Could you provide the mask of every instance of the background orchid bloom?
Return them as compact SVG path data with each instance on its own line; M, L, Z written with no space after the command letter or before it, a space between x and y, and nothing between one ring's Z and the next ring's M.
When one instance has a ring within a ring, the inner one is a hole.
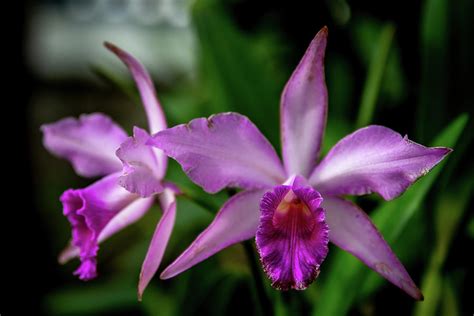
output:
M168 279L188 269L226 247L255 236L262 263L274 286L281 289L303 289L314 280L327 253L328 240L350 253L417 300L422 299L421 293L401 263L366 214L358 207L342 196L377 193L388 201L402 194L411 184L441 161L451 150L447 148L429 148L413 142L386 127L373 125L358 130L340 140L318 164L318 160L327 114L327 92L324 73L324 57L327 38L327 28L323 28L313 40L282 93L280 109L283 164L269 142L248 118L236 113L222 113L206 118L195 119L185 125L180 125L157 133L150 142L180 163L188 177L211 194L227 187L235 187L243 189L224 204L209 227L161 274L161 279Z
M83 280L88 280L96 277L96 258L100 243L117 232L140 219L150 208L157 197L163 211L163 215L157 225L141 270L138 292L140 297L159 266L174 225L176 213L175 185L163 183L167 165L167 158L162 151L145 144L151 136L147 131L134 126L133 137L127 137L125 131L104 114L81 115L79 119L65 118L55 123L42 125L44 146L54 155L69 160L78 174L85 177L94 177L103 176L103 178L83 189L72 189L65 191L61 197L64 213L72 227L72 244L64 250L59 259L62 264L75 256L80 256L81 266L73 273ZM150 133L155 133L166 128L166 120L156 95L151 78L146 70L134 57L110 43L105 43L106 47L118 56L131 72L139 91L147 116Z

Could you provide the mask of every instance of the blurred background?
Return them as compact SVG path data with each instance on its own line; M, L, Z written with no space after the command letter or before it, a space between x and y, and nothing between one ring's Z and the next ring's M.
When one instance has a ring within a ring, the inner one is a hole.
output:
M74 261L60 267L56 258L70 238L70 227L62 212L59 197L65 189L87 186L91 181L77 176L67 162L53 157L42 147L39 126L65 117L94 112L104 112L130 132L134 125L146 128L146 120L135 88L123 65L102 46L103 41L110 41L132 53L144 63L152 74L159 97L171 126L217 112L235 111L248 115L279 150L278 105L282 88L317 31L326 24L330 30L326 56L326 77L329 93L329 120L324 142L324 153L342 137L359 127L371 124L386 125L422 144L454 147L448 160L394 201L384 202L374 195L355 199L371 216L425 295L424 303L417 303L348 254L331 247L319 278L306 291L279 293L265 284L275 315L471 315L473 311L473 263L469 258L473 250L474 224L472 193L474 169L468 150L472 145L473 132L474 6L473 0L375 1L327 0L323 1L175 0L40 0L18 2L14 26L19 46L12 62L20 79L21 89L12 106L18 114L20 148L13 164L22 164L14 173L24 175L20 191L15 187L16 209L8 208L2 220L4 249L2 282L1 315L84 315L260 315L262 311L247 257L241 245L233 246L175 278L164 282L155 277L140 304L135 296L138 273L156 222L161 214L156 206L139 222L103 243L99 255L99 279L84 283L71 274L79 263ZM177 223L162 265L166 266L206 227L227 196L223 193L210 197L186 179L178 165L172 162L167 176L210 205L207 210L190 200L179 199Z

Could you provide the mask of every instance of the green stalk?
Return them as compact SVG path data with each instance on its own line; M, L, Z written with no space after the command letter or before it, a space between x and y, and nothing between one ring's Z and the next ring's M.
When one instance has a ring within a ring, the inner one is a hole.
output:
M379 39L370 63L367 78L363 90L360 107L356 123L356 127L359 128L370 124L372 120L383 76L385 72L391 45L395 30L394 26L391 24L386 24L381 31Z
M257 296L258 300L260 304L262 315L266 316L270 316L274 315L273 306L271 301L266 291L265 292L264 281L265 281L262 276L261 269L260 265L258 263L258 259L255 254L255 250L251 241L247 240L242 243L249 262L250 267L254 282Z
M195 203L205 210L209 212L210 214L215 215L218 208L214 205L206 200L191 192L192 191L182 189L183 192L180 195L180 196L189 200Z
M436 243L431 256L428 267L422 280L422 290L426 298L424 302L420 304L416 304L413 315L416 316L434 315L439 307L440 302L444 295L445 285L442 270L450 248L453 238L454 238L468 205L470 197L472 196L473 183L472 179L469 175L466 182L462 181L458 188L453 188L452 192L446 193L438 200L438 206L435 213L436 227Z

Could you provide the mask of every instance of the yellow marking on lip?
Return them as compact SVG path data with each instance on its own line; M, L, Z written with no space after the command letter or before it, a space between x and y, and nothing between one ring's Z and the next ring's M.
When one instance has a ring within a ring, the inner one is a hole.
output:
M281 214L286 214L290 209L292 205L293 200L296 199L296 196L292 190L290 189L286 195L285 195L275 211Z
M298 198L292 190L289 190L289 191L284 197L278 206L276 210L276 212L277 212L281 215L287 214L290 210L298 211L302 211L304 215L308 215L307 216L311 215L311 213L307 205L302 200Z

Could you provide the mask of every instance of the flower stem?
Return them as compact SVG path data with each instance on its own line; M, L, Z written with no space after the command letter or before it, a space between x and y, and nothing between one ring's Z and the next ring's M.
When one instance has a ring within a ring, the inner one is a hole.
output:
M255 250L251 241L247 240L242 243L249 262L250 267L253 278L255 284L255 288L257 293L257 297L260 303L261 311L264 316L269 316L274 315L273 310L273 306L264 286L264 280L262 277L260 266L258 264L258 260L255 254Z
M370 62L367 78L364 85L359 111L356 123L356 127L359 128L370 124L374 115L375 107L388 61L390 50L395 30L395 28L392 24L388 23L381 29L377 45L373 54L373 58Z

